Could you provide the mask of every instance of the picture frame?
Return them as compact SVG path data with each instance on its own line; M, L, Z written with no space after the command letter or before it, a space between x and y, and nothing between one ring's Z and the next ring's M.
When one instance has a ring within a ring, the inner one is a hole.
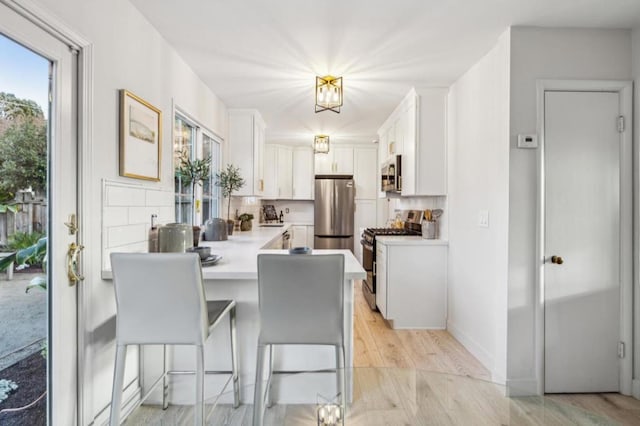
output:
M162 130L162 111L148 102L125 89L120 89L120 129L119 168L120 176L151 181L160 181Z

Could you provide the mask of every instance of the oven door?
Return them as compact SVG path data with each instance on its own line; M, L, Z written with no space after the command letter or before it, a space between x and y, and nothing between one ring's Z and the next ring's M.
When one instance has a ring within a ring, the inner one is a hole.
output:
M369 244L365 240L361 240L362 250L362 265L364 269L368 272L373 271L374 253L373 249L373 245Z

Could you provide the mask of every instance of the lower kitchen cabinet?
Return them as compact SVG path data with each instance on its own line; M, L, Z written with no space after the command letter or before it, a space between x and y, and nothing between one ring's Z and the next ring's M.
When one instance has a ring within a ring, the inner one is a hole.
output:
M424 240L419 237L376 237L376 303L383 317L388 320L393 328L406 329L446 329L447 259L447 243L439 240Z

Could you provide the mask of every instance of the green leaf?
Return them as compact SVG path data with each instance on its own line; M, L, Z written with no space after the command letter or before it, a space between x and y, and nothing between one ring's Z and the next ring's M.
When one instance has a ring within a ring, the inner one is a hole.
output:
M39 288L43 290L47 290L47 280L46 276L35 276L30 282L27 286L25 292L28 293L31 289L35 288Z
M16 253L12 253L12 254L8 256L1 259L0 260L0 272L4 271L5 270L14 262L16 257Z

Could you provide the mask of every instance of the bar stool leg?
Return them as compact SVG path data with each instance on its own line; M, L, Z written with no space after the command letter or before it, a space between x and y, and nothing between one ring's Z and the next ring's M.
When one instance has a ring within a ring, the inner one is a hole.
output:
M231 350L232 372L232 376L234 396L234 402L233 407L235 408L239 407L240 403L239 385L238 372L238 365L236 343L236 316L235 305L230 311L230 332Z
M196 372L196 401L194 409L194 426L204 426L204 350L203 346L196 346L197 369Z
M346 364L344 346L335 346L336 367L337 390L340 397L340 402L342 413L342 425L346 424L345 423L346 411L346 394L345 369Z
M162 399L163 397L162 404L163 410L166 410L168 407L168 391L169 385L168 381L169 379L167 373L168 369L167 348L166 343L163 347L163 384Z
M264 380L263 376L264 372L264 359L267 347L264 345L258 345L257 351L256 372L254 396L253 419L253 426L263 426L264 404L264 395L263 388Z
M272 381L273 377L274 355L274 344L269 345L269 358L268 371L267 378L268 376L266 394L267 408L271 408L273 404L272 395Z
M120 425L120 417L122 393L123 389L124 375L126 355L127 349L126 345L117 345L115 361L115 365L114 378L112 392L112 398L110 414L110 426L116 426Z

